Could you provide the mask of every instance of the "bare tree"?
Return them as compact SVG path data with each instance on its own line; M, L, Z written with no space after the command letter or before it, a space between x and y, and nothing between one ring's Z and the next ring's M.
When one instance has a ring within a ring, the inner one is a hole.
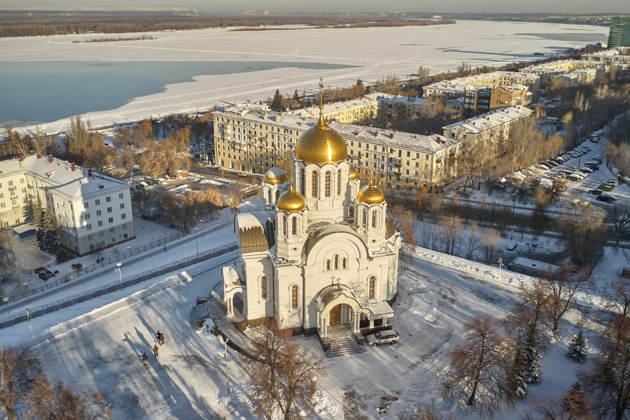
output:
M484 253L484 263L489 264L494 260L494 256L495 248L498 243L500 239L500 233L493 229L489 228L484 230L482 236L481 242Z
M626 205L619 205L615 204L609 212L609 220L612 224L614 233L615 233L616 245L619 246L620 239L622 234L630 228L630 208Z
M510 365L514 358L514 343L499 332L491 318L485 315L474 317L463 326L467 332L463 342L450 352L451 365L446 384L447 388L458 393L466 399L466 404L472 406L476 402L485 408L491 409L497 405L509 395L509 386L507 378L507 373Z
M415 216L412 212L408 211L401 205L396 204L391 209L389 215L397 229L401 233L403 242L401 250L400 260L404 267L410 264L412 256L415 252L415 248L418 243L415 233Z
M510 336L515 339L531 335L530 339L536 342L541 349L546 348L549 343L553 324L553 320L551 304L552 302L548 288L542 280L537 280L531 285L524 287L520 299L510 313L503 321L504 329L508 331Z
M0 347L0 401L7 415L8 420L12 420L16 419L15 412L16 405L24 401L26 394L34 388L36 379L41 373L40 362L25 348L15 349L8 347Z
M547 270L543 278L550 301L550 310L553 320L553 324L552 328L554 332L558 331L560 320L571 306L577 293L581 291L585 291L589 285L589 280L592 269L588 267L577 268L569 264L561 264L556 270Z
M41 375L37 378L36 385L30 392L27 400L27 404L29 408L29 416L33 418L46 419L61 419L88 420L109 419L111 414L111 409L105 401L100 393L79 392L74 385L66 386L60 381L55 380L52 384L45 375Z
M581 389L580 385L576 381L563 395L561 401L551 397L545 400L533 399L532 404L533 408L546 420L594 420L595 417L587 401L587 397Z
M601 255L603 247L603 233L605 229L603 222L603 215L597 210L589 206L582 206L572 211L571 215L560 218L560 225L563 231L568 250L571 252L571 258L574 264L581 266L594 266L599 259Z
M479 246L479 237L480 233L478 224L476 222L472 222L467 230L466 241L465 248L466 246L466 259L473 260L475 253Z
M280 330L274 322L259 329L257 334L251 338L258 349L256 355L247 360L250 378L254 391L251 397L255 405L257 414L273 416L277 413L285 419L300 417L299 412L312 407L312 398L316 390L316 378L325 375L325 368L323 358L314 355L296 342L289 339L291 333L287 330Z
M463 231L461 221L458 216L451 216L444 217L439 227L440 231L441 238L444 245L444 252L450 255L454 255L456 248L458 245Z

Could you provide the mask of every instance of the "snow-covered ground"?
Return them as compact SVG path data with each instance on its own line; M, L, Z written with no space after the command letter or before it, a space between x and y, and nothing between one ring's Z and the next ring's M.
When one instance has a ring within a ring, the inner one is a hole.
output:
M94 128L103 127L126 121L137 121L147 117L203 110L226 101L267 99L278 89L284 94L292 94L294 90L315 90L322 75L326 86L349 86L359 78L369 82L391 75L406 77L417 72L419 66L428 67L432 73L454 70L465 61L474 67L482 65L499 65L516 61L527 61L539 59L534 53L549 55L565 48L584 46L586 41L565 41L567 34L589 34L594 42L607 39L608 28L595 26L510 22L482 22L461 20L454 25L390 28L312 29L256 31L232 31L225 29L148 33L156 39L147 41L125 41L105 43L72 43L84 39L86 35L75 35L0 39L0 60L14 62L81 61L269 61L327 63L353 66L348 68L320 70L290 67L273 70L210 76L198 76L191 82L167 85L163 92L133 99L120 108L85 114ZM49 134L65 131L69 124L68 118L41 125L42 130Z
M256 418L247 399L249 391L242 361L232 350L228 350L227 369L222 342L209 332L211 325L197 332L188 319L198 296L207 296L219 284L221 267L230 263L238 254L233 252L184 269L193 281L178 273L172 273L32 320L34 339L26 322L0 331L2 345L29 345L44 362L48 375L75 384L81 389L99 390L113 406L113 419L210 418L216 416L250 419ZM319 379L319 394L312 418L339 419L347 402L343 395L352 394L364 414L374 418L382 397L395 397L386 416L393 419L422 402L430 403L444 413L454 414L459 418L477 418L477 413L465 413L441 396L440 381L448 362L447 354L463 337L463 324L476 314L487 314L498 320L506 315L517 300L519 287L531 281L531 277L419 248L412 264L401 276L399 283L400 298L394 305L393 327L402 335L397 345L365 349L363 354L326 359L328 374ZM530 396L513 410L500 413L496 418L517 419L528 410L530 398L534 396L560 395L574 380L575 370L582 367L563 357L567 344L575 331L574 323L584 323L584 318L573 312L562 325L562 331L557 342L544 357L542 383L530 388ZM630 250L608 250L596 271L601 285L615 277L616 261L629 261ZM166 344L160 348L159 359L150 357L149 367L144 367L138 357L154 346L154 335L157 329L166 333ZM203 236L203 247L207 248L234 240L233 234L225 228ZM180 255L195 254L195 240L189 240L171 251ZM142 263L145 268L164 264L164 254L146 258ZM314 352L321 352L316 338L297 337ZM597 296L580 297L583 304L599 306L601 302ZM585 335L593 342L594 336L586 326ZM115 282L115 273L108 273L103 277ZM230 394L226 386L226 369L230 379ZM245 211L258 200L244 203Z

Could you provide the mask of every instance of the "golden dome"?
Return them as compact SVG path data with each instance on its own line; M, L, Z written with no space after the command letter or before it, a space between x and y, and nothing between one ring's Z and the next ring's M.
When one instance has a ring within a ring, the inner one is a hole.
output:
M357 197L358 201L369 205L376 204L380 204L384 202L385 198L382 190L377 186L376 187L371 180L368 186L360 190Z
M287 181L287 177L284 171L279 168L273 167L264 173L263 180L266 184L273 185L281 184Z
M291 186L289 190L285 192L278 198L277 205L278 210L281 210L287 212L297 212L302 211L305 207L305 201L304 197Z
M324 120L321 111L319 120L313 127L302 134L296 144L295 153L296 158L306 163L314 163L318 164L335 163L347 159L347 151L346 142L339 133L328 127Z
M357 170L357 169L352 166L350 166L349 176L349 180L354 180L358 178L359 174Z

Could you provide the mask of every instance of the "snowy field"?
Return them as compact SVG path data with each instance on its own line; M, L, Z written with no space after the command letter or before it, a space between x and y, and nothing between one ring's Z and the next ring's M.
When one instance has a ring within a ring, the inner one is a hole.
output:
M316 89L321 75L326 86L349 86L359 78L369 82L391 74L406 77L416 72L419 66L428 67L432 73L453 70L465 61L474 67L482 65L499 65L516 61L527 61L539 59L534 53L547 55L571 47L580 47L589 42L606 41L608 28L595 26L530 23L460 21L453 25L391 28L313 29L254 31L232 31L225 29L148 33L156 40L91 43L72 43L84 39L87 35L73 35L0 39L0 60L10 62L95 61L269 61L329 63L353 66L345 69L321 70L289 68L236 74L196 77L190 82L167 85L163 92L134 99L119 108L86 114L95 129L126 121L136 121L148 117L183 112L197 112L225 102L265 99L272 96L277 88L285 95L298 91ZM48 134L65 131L69 124L68 118L39 126ZM566 41L574 34L576 41Z
M99 390L113 405L113 419L205 419L219 416L242 419L256 419L247 397L249 391L242 361L233 350L228 350L227 372L230 379L230 394L227 393L224 352L222 343L206 330L196 331L188 321L198 296L207 296L211 289L220 290L220 267L231 263L238 253L232 252L185 269L192 281L187 281L183 273L174 273L32 320L35 338L30 337L29 326L24 323L0 330L3 345L29 345L43 361L48 375L75 384L81 389ZM395 419L423 401L442 411L466 419L478 418L476 413L467 413L442 398L440 391L441 378L447 365L449 351L462 340L464 323L476 314L487 314L498 320L506 315L517 300L519 287L531 281L530 277L419 248L409 269L401 275L399 286L400 298L394 305L393 327L402 335L397 345L370 348L363 354L326 359L328 374L320 379L317 404L310 418L342 419L344 407L356 403L369 418L378 417L375 409L384 397L396 397L385 418ZM530 395L514 409L495 415L497 419L518 419L528 410L532 397L561 394L574 380L575 370L585 366L575 364L564 356L568 342L576 330L575 323L584 324L585 320L579 313L570 313L562 325L560 337L542 361L544 372L541 384L530 387ZM628 261L630 250L608 251L596 271L603 284L614 276L605 268L618 259ZM145 351L150 355L157 329L166 333L166 344L160 348L159 359L150 357L150 367L144 367L138 357ZM229 231L222 229L203 237L203 248L212 247L234 239ZM297 337L299 341L317 353L321 352L316 338ZM580 303L599 306L602 302L595 296L580 296ZM164 256L149 257L142 263L145 267L162 264ZM195 242L191 241L172 253L194 253ZM587 322L585 336L594 341Z

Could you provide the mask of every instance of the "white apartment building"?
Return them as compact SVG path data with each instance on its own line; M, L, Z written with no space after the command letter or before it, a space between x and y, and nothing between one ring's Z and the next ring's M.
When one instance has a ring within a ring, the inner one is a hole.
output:
M40 156L32 155L0 162L0 224L4 227L20 224L27 221L29 208L36 203L37 194L42 202L49 208L58 222L61 245L80 256L130 240L135 238L130 191L129 186L122 182L50 156Z
M323 111L323 115L326 120L333 120L345 123L372 123L377 117L379 102L381 98L392 96L382 93L371 93L357 99L324 104ZM302 117L315 119L319 117L319 106L313 106L295 110L287 111L286 114Z
M503 139L507 139L510 131L510 127L517 121L532 114L533 111L524 107L518 106L505 108L493 111L443 127L444 131L444 136L452 140L464 142L473 145L484 140L494 145Z
M555 76L559 76L579 70L586 69L596 69L596 71L602 74L606 71L604 66L600 63L592 61L582 60L560 60L547 63L528 66L522 69L522 72L529 74L535 75L540 77L541 85L545 85L549 83L550 79ZM579 79L584 79L584 76L579 74L574 78Z
M424 136L390 130L376 129L333 121L328 125L341 134L347 144L350 160L362 176L373 177L382 185L392 188L413 187L425 183L437 183L452 175L453 165L448 165L449 161L458 151L459 141L446 138L438 134ZM279 159L292 152L301 134L312 127L317 120L308 118L240 106L214 112L215 161L220 167L261 174L279 164Z
M517 87L520 89L524 86L531 92L533 102L537 99L540 82L540 78L536 75L523 72L511 72L497 71L495 72L485 73L438 82L427 85L423 88L423 96L426 98L437 97L444 101L464 96L465 91L478 88L487 87L502 87L518 85L523 85Z

